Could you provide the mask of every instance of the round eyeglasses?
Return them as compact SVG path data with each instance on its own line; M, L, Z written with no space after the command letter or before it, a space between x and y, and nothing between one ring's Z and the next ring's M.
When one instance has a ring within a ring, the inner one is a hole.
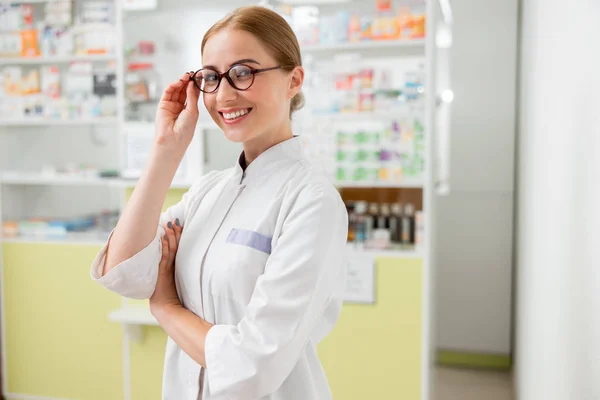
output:
M212 93L216 92L220 85L222 78L225 77L229 83L234 89L242 91L248 90L252 85L254 83L255 75L259 73L281 68L281 66L261 69L255 69L245 65L237 64L230 67L227 71L223 73L211 68L204 68L197 71L190 77L196 87L201 91L205 93Z

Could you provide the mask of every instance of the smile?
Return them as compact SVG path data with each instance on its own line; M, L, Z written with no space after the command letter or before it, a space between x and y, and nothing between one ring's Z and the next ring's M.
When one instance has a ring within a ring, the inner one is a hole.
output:
M225 112L218 112L226 123L233 123L238 122L245 118L252 110L251 108L244 108L246 109L241 109Z

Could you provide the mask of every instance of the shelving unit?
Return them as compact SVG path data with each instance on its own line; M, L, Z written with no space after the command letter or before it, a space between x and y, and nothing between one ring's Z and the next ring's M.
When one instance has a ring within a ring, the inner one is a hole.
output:
M98 64L105 63L116 71L116 93L117 115L113 117L104 117L73 119L49 119L38 117L0 118L0 148L4 140L10 143L20 142L25 147L34 146L37 135L56 135L57 141L50 143L54 148L48 148L49 152L64 153L62 157L50 156L54 160L49 162L61 167L58 163L67 164L93 164L100 169L116 169L122 172L126 171L128 144L128 123L125 113L125 76L128 59L125 55L125 33L123 27L124 11L122 1L114 0L116 7L114 23L88 23L71 26L72 32L103 32L109 29L116 33L115 54L81 54L54 56L22 57L0 57L0 69L5 67L20 66L26 71L37 66L54 65L59 67L62 75L68 65L77 62L91 62L94 67ZM11 171L6 169L13 165L9 158L5 166L0 159L0 195L6 197L0 211L0 221L10 219L11 208L22 202L18 199L21 195L28 205L31 201L31 196L43 195L59 205L68 203L59 200L62 188L72 188L63 196L95 196L94 208L106 198L114 208L115 195L120 197L120 209L124 207L128 191L136 186L138 179L122 178L102 178L95 174L43 174L41 166L47 163L38 159L35 166L26 161L15 163L25 171ZM189 165L193 162L201 161L203 141L201 137L205 129L215 127L208 122L199 124L195 141L194 158L186 167L194 172L191 176L177 177L171 185L171 189L187 189L202 171L202 165ZM0 238L0 242L17 242L89 244L88 239L80 240L75 234L64 238L41 237ZM81 128L81 135L71 135L78 152L69 153L62 151L60 137ZM31 4L41 10L41 5L51 0L17 1L0 0L1 4ZM113 162L102 165L103 160L96 155L97 150L112 154ZM156 56L134 56L133 60L161 62ZM98 198L104 188L116 191ZM15 215L22 215L24 211L15 209ZM21 189L28 187L38 187L44 189ZM97 146L110 146L108 151ZM101 240L92 240L93 243L100 244ZM147 132L153 133L152 126Z

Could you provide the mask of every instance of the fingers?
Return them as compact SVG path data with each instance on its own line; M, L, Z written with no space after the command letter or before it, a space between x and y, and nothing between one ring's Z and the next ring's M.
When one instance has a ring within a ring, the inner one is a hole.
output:
M177 247L179 246L182 230L183 228L179 219L178 217L174 222L174 231Z
M199 113L198 106L198 102L200 90L196 88L196 87L192 81L188 86L186 91L187 97L187 102L185 106L188 111L193 115L198 115Z
M185 87L181 89L180 93L179 91L179 96L178 100L177 100L179 104L184 105L186 104L187 96L187 90L190 85L193 85L193 82L189 81L188 81Z
M161 239L162 246L161 259L159 265L160 268L170 270L174 267L174 263L177 251L183 228L183 227L178 217L176 220L168 222L165 226L165 235Z
M168 244L167 235L165 234L161 239L162 248L161 259L159 263L159 270L162 270L167 267L168 262L169 258L169 248Z
M171 101L171 97L176 89L177 85L181 83L179 80L178 82L174 83L172 83L167 87L163 93L163 96L161 97L161 101Z
M187 84L189 80L190 73L185 73L179 80L172 83L166 88L160 101L179 101L179 99L182 89L187 88Z
M190 95L190 88L195 88L194 82L189 79L194 75L194 71L188 73L187 83L185 87L186 88L182 88L179 99L179 103L185 105L186 105L190 98L189 93Z
M186 72L180 79L181 86L178 87L177 97L175 97L175 93L172 94L171 99L180 103L181 104L185 104L186 96L187 98L186 90L190 83L194 84L192 83L194 82L190 82L190 76L194 73Z
M184 84L181 78L179 80L171 83L165 90L161 99L161 101L172 101L173 96L177 95L176 99L177 99L179 95L179 91L180 91Z
M177 244L174 231L174 226L173 224L170 220L166 225L166 230L165 228L168 243L169 251L169 266L173 265L175 257L177 250Z

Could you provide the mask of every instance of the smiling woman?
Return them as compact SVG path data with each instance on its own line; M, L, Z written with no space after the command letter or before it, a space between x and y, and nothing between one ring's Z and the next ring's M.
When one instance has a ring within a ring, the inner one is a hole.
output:
M259 152L282 137L292 138L291 127L289 121L293 112L299 109L303 104L303 97L300 91L304 76L299 44L289 24L279 15L263 7L253 7L238 10L217 23L207 31L202 42L202 55L204 68L194 74L197 87L203 91L204 103L211 116L231 141L244 142L246 151L246 162L251 162ZM221 77L226 78L228 84L223 84Z
M331 332L338 319L343 299L337 296L343 292L348 218L343 200L329 181L304 157L302 142L292 133L290 114L302 105L301 89L304 77L297 39L287 22L276 13L264 7L244 7L213 25L202 41L202 69L185 74L165 90L157 112L155 141L148 164L116 227L92 265L92 277L107 288L125 297L150 299L150 310L169 336L163 378L163 398L182 400L252 399L277 400L331 398L328 381L316 353L317 345ZM230 169L205 175L184 195L181 202L160 213L169 186L194 133L199 114L198 101L201 93L207 111L229 140L243 143L243 151Z

